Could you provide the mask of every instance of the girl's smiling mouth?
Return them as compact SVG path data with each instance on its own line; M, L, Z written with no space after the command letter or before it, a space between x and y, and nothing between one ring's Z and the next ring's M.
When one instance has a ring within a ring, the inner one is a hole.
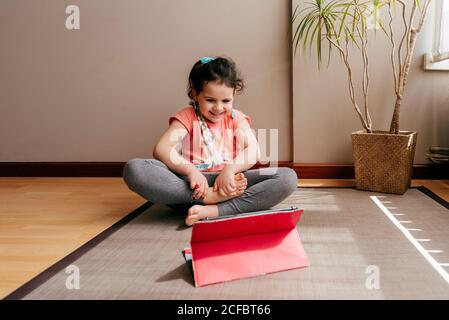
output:
M208 112L213 115L215 117L219 117L223 115L224 113L224 111L219 113L215 113L211 111Z

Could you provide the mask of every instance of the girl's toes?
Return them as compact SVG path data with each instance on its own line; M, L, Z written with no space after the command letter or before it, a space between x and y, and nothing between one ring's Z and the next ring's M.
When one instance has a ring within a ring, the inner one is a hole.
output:
M196 215L192 215L188 216L185 220L185 224L189 226L192 226L197 220L198 222L198 216Z
M247 179L245 178L242 180L238 181L238 188L245 187L247 186Z
M188 216L192 215L197 214L199 210L198 205L193 205L195 206L190 207L188 211Z
M244 177L243 173L239 173L235 175L235 180L238 181L243 179Z
M189 226L193 225L194 223L200 219L199 214L199 206L197 205L193 206L188 210L188 212L187 216L185 220L185 224Z

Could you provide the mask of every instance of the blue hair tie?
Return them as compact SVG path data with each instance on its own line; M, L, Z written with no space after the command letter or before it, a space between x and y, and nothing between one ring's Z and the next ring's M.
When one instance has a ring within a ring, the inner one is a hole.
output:
M215 60L215 58L209 57L203 57L200 59L201 63L201 64L205 64L211 61Z

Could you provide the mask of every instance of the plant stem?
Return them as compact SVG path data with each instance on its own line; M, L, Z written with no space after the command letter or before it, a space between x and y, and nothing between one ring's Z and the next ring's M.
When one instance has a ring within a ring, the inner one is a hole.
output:
M410 23L408 27L407 36L408 43L407 44L407 50L405 59L403 64L400 68L400 72L398 92L397 91L394 111L392 119L390 126L390 133L399 134L399 123L400 109L403 98L404 91L410 69L411 64L418 34L421 30L423 26L426 14L431 0L426 0L423 11L422 11L419 22L417 28L413 27L413 21L416 10L416 2L414 2L410 19Z
M389 23L390 35L389 37L392 45L391 54L391 60L393 71L394 82L395 92L396 96L398 93L398 78L396 72L396 66L394 57L395 51L395 46L393 28L392 29L393 17L391 11L391 5L392 4L388 3L388 10L390 21Z
M369 133L373 132L372 131L372 130L368 125L363 117L363 116L357 103L355 96L355 92L353 80L352 75L352 69L349 62L349 55L347 47L347 40L346 43L346 50L343 50L339 44L338 44L327 35L326 36L327 40L338 50L343 58L348 74L348 78L350 98L353 105L365 130Z
M367 122L367 126L370 130L370 133L372 128L372 123L371 118L369 112L368 100L369 86L369 82L368 63L369 65L367 50L367 45L368 41L367 30L366 25L363 31L363 35L360 31L358 27L357 28L358 33L361 39L362 47L361 54L362 52L363 70L362 89L364 97L365 114L365 118Z

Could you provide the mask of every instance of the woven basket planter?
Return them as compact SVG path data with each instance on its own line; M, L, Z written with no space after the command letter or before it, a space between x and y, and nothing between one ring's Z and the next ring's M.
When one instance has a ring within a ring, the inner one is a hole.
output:
M398 134L393 134L383 131L375 131L371 134L364 131L359 131L351 134L352 139L356 189L387 193L404 194L410 186L413 167L413 163L417 138L417 133L402 131Z

